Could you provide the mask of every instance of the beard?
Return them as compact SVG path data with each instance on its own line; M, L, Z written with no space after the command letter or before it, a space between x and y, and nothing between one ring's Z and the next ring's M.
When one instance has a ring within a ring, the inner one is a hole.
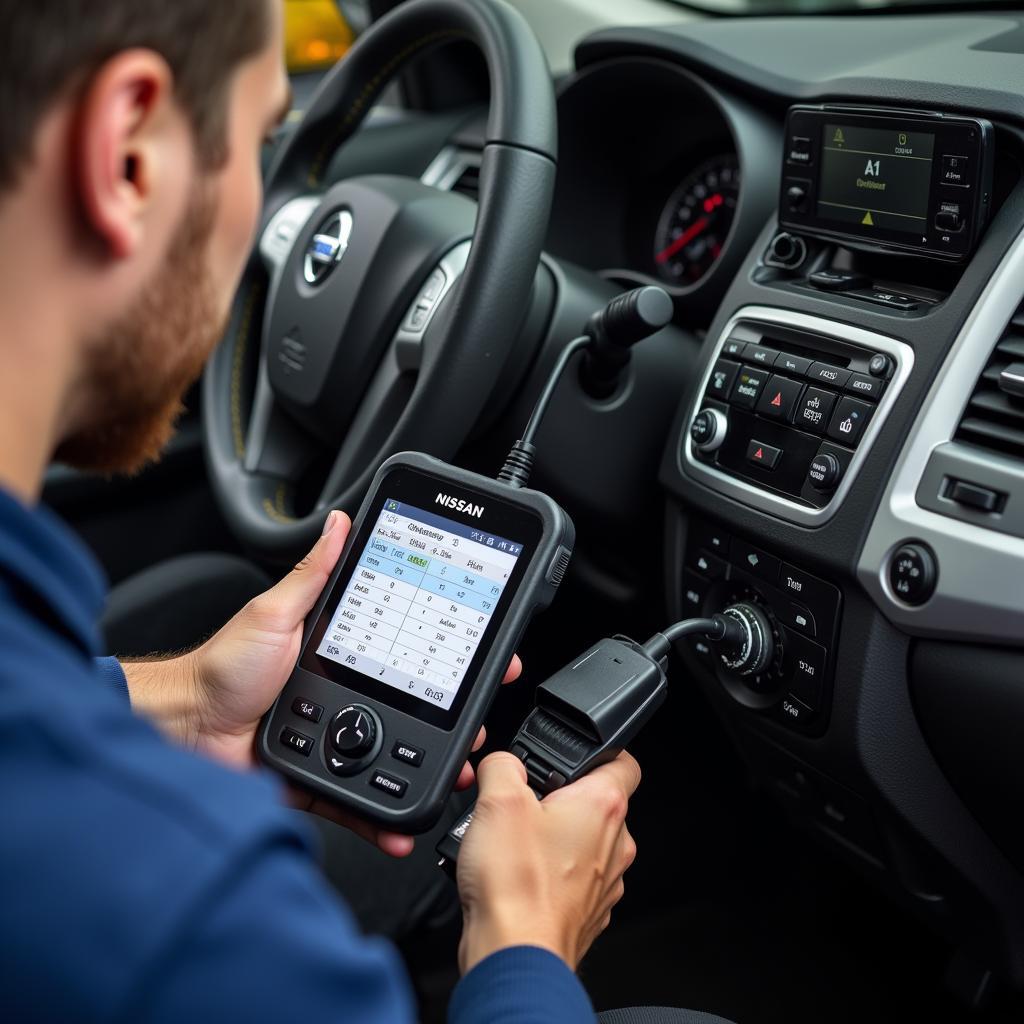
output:
M60 442L54 458L78 469L108 474L137 472L147 464L157 460L172 436L185 394L201 373L203 366L223 332L226 318L219 314L206 266L206 255L216 213L211 190L199 186L192 195L184 217L169 246L165 263L143 290L136 302L121 319L88 346L86 373L81 386L88 390L90 413L85 422Z

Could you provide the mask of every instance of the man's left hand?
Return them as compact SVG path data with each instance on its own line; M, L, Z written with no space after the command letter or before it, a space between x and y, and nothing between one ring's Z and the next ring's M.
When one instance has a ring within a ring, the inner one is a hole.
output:
M334 511L328 516L322 536L308 555L274 587L252 600L209 640L193 651L168 660L124 663L133 707L177 741L232 767L245 770L255 766L255 737L259 721L281 691L297 661L305 619L325 587L343 548L352 524L344 513ZM293 787L290 794L294 805L347 826L394 856L403 856L413 849L412 837L383 832L351 815L330 802ZM469 787L475 774L467 761L459 777L457 789ZM504 681L512 682L521 673L521 663L514 657ZM482 728L472 749L479 749L486 737Z

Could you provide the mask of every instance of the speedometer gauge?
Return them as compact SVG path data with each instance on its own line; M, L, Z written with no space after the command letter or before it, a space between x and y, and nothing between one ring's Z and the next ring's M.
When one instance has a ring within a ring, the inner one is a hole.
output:
M696 168L671 195L660 216L654 246L654 263L657 274L667 282L680 286L693 284L705 276L720 256L732 224L739 196L740 170L736 157L730 154L716 156Z

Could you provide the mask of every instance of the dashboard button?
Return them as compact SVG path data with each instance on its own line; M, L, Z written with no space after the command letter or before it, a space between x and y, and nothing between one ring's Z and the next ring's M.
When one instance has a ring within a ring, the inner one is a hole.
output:
M853 374L844 387L845 391L876 402L880 397L885 386L884 382L876 377L860 374Z
M790 213L806 213L807 201L811 187L810 180L797 178L787 179L784 185L784 194L786 206Z
M873 407L867 403L850 397L842 397L839 402L833 415L828 430L828 436L850 446L856 446L873 412Z
M962 230L964 226L964 221L959 204L944 203L934 217L934 225L937 230L949 233L956 233Z
M874 289L869 289L849 293L854 297L902 311L910 311L918 309L920 303L911 297L901 293L895 293Z
M910 543L902 546L894 552L889 565L889 581L893 591L905 603L915 606L924 604L931 596L934 591L938 573L935 559L930 549L921 544Z
M783 454L781 449L763 443L755 439L749 442L746 454L747 461L755 465L768 470L774 470L778 464Z
M721 557L725 559L728 555L731 540L728 534L716 527L700 523L692 523L690 531L692 542L699 546L703 547Z
M730 338L723 345L721 355L724 356L738 358L743 355L748 344L740 339Z
M969 167L969 157L944 153L942 160L941 182L945 185L960 187L969 187L969 182L967 178L967 174Z
M892 362L889 356L884 353L875 353L871 358L868 368L870 375L884 379L886 379L891 375L892 367Z
M748 572L774 585L777 583L781 564L781 560L764 552L757 548L735 538L733 542L731 560L734 565L738 565Z
M835 489L842 475L843 468L837 457L831 452L819 452L812 461L808 470L808 481L813 488L822 492L828 492Z
M694 555L691 561L690 568L699 575L710 580L723 579L727 574L727 564L724 560L713 555L708 552L701 550Z
M816 633L816 624L813 614L806 608L796 603L791 602L785 608L781 609L783 613L780 617L785 625L810 637L814 637Z
M780 352L776 350L765 347L751 344L747 346L744 357L747 361L762 366L772 366Z
M850 370L819 362L814 362L810 368L807 375L809 379L839 388L843 387L852 374Z
M687 571L683 573L682 586L682 595L684 608L689 612L699 614L702 610L709 587L709 582L692 572Z
M776 375L772 375L757 404L756 411L760 414L770 418L788 422L792 419L793 413L804 387L803 383Z
M797 166L809 166L813 159L811 138L804 136L790 136L788 146L786 159L789 164Z
M707 387L706 395L727 401L736 376L740 368L738 364L721 358L715 365L710 376Z
M742 366L737 376L730 397L733 404L744 408L753 409L765 384L769 378L769 374L765 371L746 366Z
M997 510L1001 495L997 491L961 480L956 480L949 490L949 499L972 508L985 512L992 512Z
M819 644L794 632L787 630L785 636L786 658L788 671L790 692L800 701L812 710L817 711L821 705L821 696L827 658L826 649Z
M774 363L776 369L792 375L801 376L805 375L812 364L812 360L805 358L780 352Z
M816 608L828 607L832 600L828 585L789 563L782 563L779 575L779 587L791 597L804 605Z
M794 422L797 427L817 433L824 433L828 423L828 419L837 396L834 393L813 387L809 387L798 405Z
M304 756L308 756L314 745L314 740L310 737L286 727L282 732L280 736L281 743Z

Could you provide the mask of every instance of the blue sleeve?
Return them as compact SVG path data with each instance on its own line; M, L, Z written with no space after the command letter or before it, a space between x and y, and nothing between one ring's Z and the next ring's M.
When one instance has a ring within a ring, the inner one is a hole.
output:
M244 1021L248 1024L280 1024L291 1021L315 1024L412 1024L416 1019L414 1001L401 959L386 940L362 935L344 907L334 897L303 851L274 844L252 848L242 864L236 858L213 880L189 909L184 926L172 936L146 976L135 979L132 993L117 1014L118 1021L175 1024L191 1020Z
M123 698L126 703L130 703L130 698L127 680L122 666L116 657L101 657L93 660L98 674L103 684Z
M477 964L461 981L456 988L449 1006L448 1024L595 1024L595 1013L580 982L566 964L551 952L537 947L521 946L498 951Z

